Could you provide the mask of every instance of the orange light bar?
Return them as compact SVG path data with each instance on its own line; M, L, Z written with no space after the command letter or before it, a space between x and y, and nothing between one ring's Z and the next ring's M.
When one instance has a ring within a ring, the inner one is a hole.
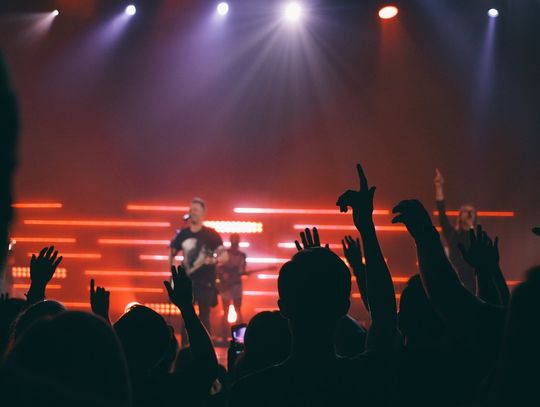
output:
M14 285L13 283L13 288L20 289L26 289L30 288L30 284L22 283L15 283ZM48 284L47 287L47 289L61 289L62 287L61 285L57 284Z
M90 276L120 276L143 277L170 277L172 273L161 271L144 271L122 270L85 270L84 274Z
M190 210L190 206L180 206L158 205L150 205L132 204L128 204L126 207L127 210L132 211L153 211L164 212L162 211L169 212L185 212Z
M148 260L163 261L167 261L169 258L169 256L163 255L139 255L139 259L142 260ZM178 261L183 261L183 256L175 256L175 260Z
M62 208L64 204L60 203L14 203L13 205L12 203L12 208L23 209L55 209Z
M307 228L312 229L310 228L315 227L320 230L330 230L353 231L357 231L356 227L353 225L312 225L300 224L296 224L293 226L295 230L303 230ZM383 226L375 226L376 231L389 232L406 232L407 230L405 226L399 225L387 225Z
M350 215L350 213L343 213L336 209L320 209L278 208L237 207L233 209L235 213L248 214L287 214L310 215ZM387 210L374 210L373 213L375 215L389 215L391 211Z
M250 247L250 243L248 242L239 242L239 247L242 248L248 248ZM231 247L231 242L227 241L225 241L224 244L225 247Z
M233 233L248 234L263 233L263 224L260 222L233 221L205 221L204 225L208 227L214 228L217 232L222 233Z
M105 287L105 289L111 292L130 292L149 293L163 293L164 289L160 288L140 287Z
M277 244L277 247L287 249L296 249L296 246L294 242L281 242ZM342 245L340 244L329 244L329 248L332 249L342 249Z
M515 216L515 212L511 211L478 211L477 214L480 217L513 217ZM452 210L450 211L446 211L447 216L458 216L459 212L460 211ZM438 216L440 212L436 211L433 211L433 215Z
M27 225L37 225L60 226L69 226L108 227L153 227L160 228L172 226L170 222L142 221L116 221L94 220L32 220L24 220L23 223Z
M98 253L60 253L61 256L65 259L101 259L102 255ZM27 253L27 256L31 258L34 253Z
M30 267L19 267L15 266L11 268L12 272L12 276L15 278L30 278ZM67 276L67 272L66 268L57 268L53 276L54 279L65 279Z
M170 244L170 240L163 240L141 239L133 239L111 238L98 238L98 244L115 245L150 245L167 246Z
M243 295L248 296L263 296L278 297L278 292L276 291L255 291L245 290L247 291L243 291Z
M51 237L12 237L11 240L14 240L17 244L20 243L75 243L77 239L73 238Z
M261 280L277 280L279 275L277 274L269 274L259 273L261 274L257 274L257 278Z

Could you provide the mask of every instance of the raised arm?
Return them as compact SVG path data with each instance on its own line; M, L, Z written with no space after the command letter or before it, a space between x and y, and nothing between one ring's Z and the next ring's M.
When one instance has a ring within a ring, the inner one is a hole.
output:
M455 232L455 231L450 222L447 215L446 210L444 194L444 179L441 172L436 168L436 175L434 179L435 193L436 204L439 218L439 223L442 229L443 234L447 241L451 240Z
M367 311L369 312L369 303L367 290L366 271L362 256L362 251L360 241L359 239L353 239L352 236L346 236L341 241L345 257L351 268L352 272L355 277L362 301Z
M30 263L30 276L31 282L29 290L27 294L27 299L28 305L30 305L45 299L46 286L52 278L58 266L61 262L63 258L62 256L58 257L58 251L54 251L54 246L52 246L43 248L37 257L33 253Z
M498 237L493 241L490 239L486 232L482 230L482 226L478 225L477 230L471 229L470 234L470 245L468 249L460 244L458 246L466 262L475 269L478 290L477 295L483 300L491 304L505 306L508 304L510 296L509 290L499 265Z
M212 383L217 376L218 361L209 335L196 313L193 304L192 280L187 276L183 267L171 267L172 283L168 281L163 281L169 296L170 301L178 307L181 313L189 339L191 351L197 368L193 374L196 375L195 383L201 383L201 391L208 391Z
M416 243L421 276L423 284L430 301L459 337L476 346L479 346L479 335L487 335L493 331L486 329L486 323L491 327L492 318L498 318L502 315L501 308L493 307L485 303L472 294L463 286L445 254L439 235L433 225L429 215L421 203L416 200L407 200L399 203L392 211L397 215L391 222L396 223L404 223Z
M339 197L336 204L342 212L346 212L349 206L353 209L353 221L360 234L362 240L366 262L366 283L368 295L369 307L372 322L368 334L366 350L388 350L395 346L397 338L397 316L395 294L392 279L380 247L376 233L372 215L373 211L373 199L376 187L368 187L368 182L361 166L357 164L357 170L360 186L359 191L348 190Z
M103 318L106 322L110 324L109 312L110 300L110 292L102 287L95 287L95 283L94 279L90 279L90 301L92 312L97 315Z

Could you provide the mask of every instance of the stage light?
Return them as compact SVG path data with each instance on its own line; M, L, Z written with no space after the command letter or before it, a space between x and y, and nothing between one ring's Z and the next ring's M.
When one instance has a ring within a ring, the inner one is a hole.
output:
M128 5L125 10L125 13L130 16L132 16L136 14L136 7L133 5Z
M299 20L302 14L302 10L301 6L297 3L295 2L291 2L286 5L284 12L285 17L288 21L295 22Z
M228 13L229 9L229 7L228 3L224 2L222 2L217 5L217 13L222 16L224 16Z
M133 302L129 302L124 308L124 313L125 313L129 312L133 307L143 305L138 302L134 301Z
M380 9L378 14L381 19L389 19L393 18L397 15L399 11L397 7L393 6L386 6Z
M53 11L52 14L54 16L58 16L59 14L59 9L58 11L57 9Z
M488 12L488 16L494 18L499 16L499 13L497 9L493 8L491 8Z
M238 317L237 313L233 304L230 304L228 310L227 321L229 324L233 324L237 322L238 318Z

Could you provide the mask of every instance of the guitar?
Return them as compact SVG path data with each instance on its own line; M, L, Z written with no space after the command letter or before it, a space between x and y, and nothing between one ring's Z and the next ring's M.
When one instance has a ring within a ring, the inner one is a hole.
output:
M197 258L190 268L184 261L184 267L187 275L190 276L195 272L204 266L209 265L213 265L217 264L218 251L212 251L205 246L203 246Z

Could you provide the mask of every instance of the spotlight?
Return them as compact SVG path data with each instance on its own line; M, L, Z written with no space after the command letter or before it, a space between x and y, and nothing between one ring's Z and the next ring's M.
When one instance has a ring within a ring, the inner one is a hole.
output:
M58 16L59 14L59 10L55 9L52 13L53 16Z
M300 19L302 12L301 6L297 3L295 2L291 2L286 5L284 13L287 20L293 22L297 21Z
M136 14L136 7L133 5L128 5L125 10L125 13L130 16L132 16Z
M223 16L227 14L229 10L229 6L228 3L224 2L222 2L217 5L217 13L222 16Z
M397 7L393 6L386 6L380 9L378 14L381 19L389 19L393 18L397 15L399 11Z
M499 13L497 9L493 8L491 8L488 12L488 16L494 18L499 16Z

